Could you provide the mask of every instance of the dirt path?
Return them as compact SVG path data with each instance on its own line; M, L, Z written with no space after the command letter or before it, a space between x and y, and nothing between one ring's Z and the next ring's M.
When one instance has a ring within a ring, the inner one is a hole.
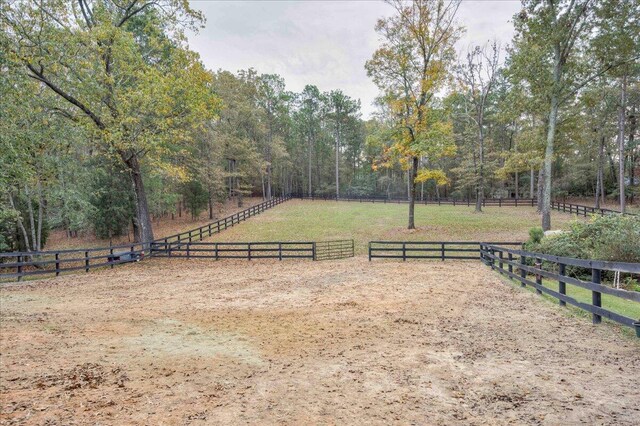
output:
M561 309L507 283L480 263L417 263L367 262L363 257L335 262L212 262L151 259L140 264L85 275L79 274L1 289L0 386L0 424L390 424L638 424L640 420L640 343L610 325L592 326L588 320L562 314Z

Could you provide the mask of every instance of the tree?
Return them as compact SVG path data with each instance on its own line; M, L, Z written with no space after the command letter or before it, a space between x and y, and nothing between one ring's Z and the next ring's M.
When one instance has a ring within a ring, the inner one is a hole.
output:
M300 134L306 142L307 170L307 194L313 197L314 191L312 178L313 160L314 157L319 157L318 146L319 137L321 132L321 123L324 113L324 98L316 86L311 85L307 85L298 98L299 107L294 119L297 123ZM320 178L316 174L316 179Z
M160 0L143 3L136 0L129 0L124 3L112 0L68 2L63 0L46 0L39 2L22 2L3 7L2 19L8 30L8 47L12 60L23 65L26 75L50 89L61 100L60 113L91 131L95 147L105 156L125 166L135 195L135 223L137 241L146 242L154 239L142 174L141 162L146 156L159 167L170 166L162 161L168 151L180 149L180 144L189 142L187 129L199 125L214 115L218 105L210 89L211 77L198 61L197 56L182 46L182 27L194 28L203 20L200 14L190 9L185 1L173 0Z
M355 101L346 95L340 90L334 90L329 93L327 97L328 103L328 118L333 122L335 143L335 188L336 198L340 198L340 181L339 177L340 163L340 153L342 138L350 117L358 112L360 108L359 101Z
M617 136L619 161L618 166L618 183L620 211L624 212L626 207L625 178L625 165L626 153L625 146L627 111L627 94L629 77L640 73L640 67L634 59L638 58L640 50L640 8L633 2L622 0L609 0L597 3L595 10L595 17L596 25L599 30L592 43L593 49L601 65L606 67L610 64L618 65L611 68L609 74L620 81L620 96L618 106Z
M409 229L415 229L414 213L416 196L416 183L436 177L439 182L445 181L443 171L426 169L419 172L421 158L433 161L443 155L451 154L454 149L450 123L440 114L434 113L435 97L437 92L443 88L449 77L449 71L455 58L454 44L462 31L455 21L455 16L461 1L439 1L418 0L408 3L398 0L388 2L395 8L395 16L378 20L376 30L383 38L382 45L365 65L368 74L384 93L383 99L388 105L393 116L395 131L391 152L396 155L409 172Z
M457 74L463 95L470 108L466 115L475 125L477 129L477 157L474 155L474 160L476 179L476 201L475 212L481 212L485 181L484 169L486 125L485 120L488 99L494 87L498 73L499 57L499 46L495 41L489 46L476 46L467 53L465 62L460 64L457 68Z
M257 79L257 98L258 106L263 110L266 117L267 136L264 141L263 148L266 171L266 180L265 197L267 200L271 199L273 190L273 171L274 153L279 157L283 157L284 143L282 136L283 116L288 114L288 104L291 94L285 90L285 83L283 78L275 74L262 74Z

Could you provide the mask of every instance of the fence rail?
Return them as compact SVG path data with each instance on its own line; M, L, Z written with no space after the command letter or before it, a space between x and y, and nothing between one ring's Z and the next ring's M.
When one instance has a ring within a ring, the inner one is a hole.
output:
M404 198L376 196L364 197L356 197L350 196L337 198L334 196L313 196L296 194L292 196L298 199L324 201L339 201L369 203L398 204L405 204L410 203L408 199ZM619 211L582 205L552 201L551 208L557 211L585 216L588 214L597 214L601 215L610 214L621 214ZM482 207L492 206L503 207L533 207L537 205L537 199L533 198L486 198L482 200ZM418 200L415 201L416 205L441 205L464 206L470 207L475 205L475 200L469 199L459 199L447 198L433 199ZM624 215L637 216L639 214L625 212Z
M249 260L256 259L288 259L292 258L313 260L315 256L315 242L184 242L186 243L174 244L169 243L166 247L154 249L154 256L159 257L194 258L227 259L245 259Z
M484 263L501 273L521 283L523 287L530 286L536 289L537 294L547 294L559 300L560 305L570 304L591 313L593 324L600 323L604 317L629 327L640 327L639 319L633 319L607 309L602 306L602 294L607 294L618 298L635 302L640 302L640 292L631 291L610 287L602 284L602 273L608 271L636 274L640 274L640 264L634 263L613 262L577 259L530 252L522 250L515 250L491 243L483 243L481 255ZM567 295L567 284L591 291L592 295L591 303L582 302L573 297ZM590 282L566 275L567 267L576 267L589 269L591 273ZM558 282L558 292L544 285L543 277ZM530 274L535 280L529 279Z
M378 196L366 197L343 197L337 198L334 196L311 196L309 195L293 195L293 198L317 201L339 201L369 203L398 204L408 204L409 200L405 198L391 198ZM485 198L482 204L484 206L516 206L529 206L531 207L536 205L536 199L526 198ZM441 199L431 199L415 200L416 205L441 205L464 206L475 206L475 200L467 199L439 198Z
M621 214L621 212L619 211L609 209L597 208L588 206L569 203L561 202L555 202L551 201L551 208L558 211L568 213L573 213L577 215L581 215L585 217L589 214L597 214L601 215L610 214ZM624 215L634 216L638 216L637 214L625 212Z
M0 280L13 279L21 280L22 277L27 276L53 274L57 276L64 272L84 270L86 272L95 268L139 261L149 254L148 244L130 244L100 248L90 248L85 249L31 252L22 252L0 253Z
M219 220L200 227L166 237L154 240L153 244L162 244L166 245L175 243L180 244L184 242L202 241L203 239L211 236L216 233L218 233L266 210L291 199L291 196L283 196L269 200L247 208L241 211Z
M370 261L375 258L400 259L404 261L408 259L437 259L443 261L447 259L468 260L476 260L481 259L481 248L482 242L452 241L371 241L368 247L368 255ZM492 244L499 244L523 247L521 242L501 242Z
M147 243L141 243L95 248L89 248L28 252L18 252L0 253L0 281L17 279L19 281L26 276L37 276L51 274L59 275L64 272L79 271L83 270L87 272L96 268L115 265L143 260L146 256L155 256L158 248L170 246L174 243L178 247L186 242L200 241L205 238L237 224L272 207L292 199L288 196L272 199L247 208L230 216L197 228Z

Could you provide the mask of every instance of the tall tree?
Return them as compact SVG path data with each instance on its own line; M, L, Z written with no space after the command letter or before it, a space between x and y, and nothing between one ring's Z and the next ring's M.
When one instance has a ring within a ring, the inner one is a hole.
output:
M617 136L619 161L618 166L618 183L620 211L624 212L626 208L625 185L625 164L626 154L625 145L626 131L628 86L629 78L640 74L640 67L636 61L640 53L640 7L633 2L622 0L608 0L597 3L595 10L595 20L598 31L592 44L597 57L602 65L613 64L619 64L608 73L619 81L620 94L618 106L617 125L618 129Z
M394 117L395 131L393 149L409 172L409 212L408 229L415 229L414 213L418 179L443 178L441 171L425 170L419 172L421 157L431 161L444 154L450 153L455 147L451 134L451 125L438 114L433 113L436 102L436 93L443 88L450 76L450 69L455 59L454 45L462 30L454 20L460 4L460 0L446 1L416 0L410 3L399 0L388 1L396 12L393 16L379 20L375 29L383 38L382 44L365 66L368 74L384 93L384 98Z
M471 49L466 56L466 60L457 67L457 76L461 85L462 93L470 107L467 117L473 121L477 129L477 165L475 169L476 177L476 201L475 212L481 212L485 186L485 175L484 166L486 125L485 120L489 97L493 89L498 75L499 55L500 48L495 40L491 45L477 46Z
M340 181L339 177L340 163L340 153L343 134L348 123L350 117L360 109L359 101L355 101L345 94L340 90L334 90L328 94L329 112L328 117L333 122L335 143L335 190L336 198L340 198Z
M160 0L147 2L106 0L70 2L63 0L46 0L37 2L21 2L2 7L2 20L9 32L7 44L12 60L22 64L27 75L48 88L64 103L60 111L70 119L90 129L98 151L127 167L135 197L136 214L135 219L137 241L149 242L154 238L142 173L141 159L148 156L158 163L162 153L179 147L179 142L187 142L185 129L202 124L215 113L217 101L208 87L211 78L198 61L196 55L182 47L182 30L185 25L194 30L202 20L200 14L190 9L187 3L179 0Z

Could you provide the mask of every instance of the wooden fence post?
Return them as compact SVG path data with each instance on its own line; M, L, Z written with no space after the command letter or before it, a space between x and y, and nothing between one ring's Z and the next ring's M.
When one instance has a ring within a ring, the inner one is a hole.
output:
M559 293L563 295L566 295L566 283L561 280L559 280ZM565 271L566 265L561 263L559 263L559 275L563 276L565 275ZM562 306L566 306L566 302L562 300L558 303Z
M56 252L55 255L56 264L55 262L56 268L56 276L59 276L60 272L59 254L59 252ZM111 251L112 253L112 250ZM113 265L112 266L113 268Z
M508 269L510 273L513 273L513 266L511 262L513 261L513 256L511 252L509 252L508 255L508 259L510 263L509 264Z
M402 245L403 261L406 261L406 243L403 242Z
M599 307L603 306L602 305L601 300L601 293L596 291L592 291L592 305ZM592 282L596 284L601 284L601 270L593 268L592 271ZM599 314L593 313L592 316L592 320L593 324L598 324L602 322L602 318Z
M441 260L444 261L445 259L445 243L441 243Z
M542 276L541 274L537 272L536 275L536 284L538 285L542 285ZM535 267L538 269L542 269L542 260L537 258L536 259ZM536 288L536 293L540 295L542 294L542 291L540 289Z
M23 257L19 255L19 256L16 257L17 263L18 264L17 267L18 281L21 281L22 277L22 259Z
M89 272L89 252L87 251L85 251L85 271L88 272Z
M527 272L524 268L520 268L520 275L523 280L526 279L527 273ZM522 255L520 257L520 264L522 265L526 265L526 256ZM526 283L523 281L521 281L521 287L526 287Z
M282 243L280 242L279 241L278 246L279 259L281 262L282 258Z
M248 243L248 260L251 261L252 259L251 247L251 243Z

